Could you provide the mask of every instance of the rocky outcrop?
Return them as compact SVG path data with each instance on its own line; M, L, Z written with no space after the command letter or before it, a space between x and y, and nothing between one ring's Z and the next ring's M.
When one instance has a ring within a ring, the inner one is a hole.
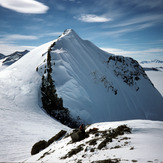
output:
M50 139L48 141L42 140L34 144L31 150L31 155L34 155L38 153L49 146L50 145L55 141L57 141L63 137L66 133L66 131L62 130L60 132Z
M68 126L72 128L75 128L79 126L80 124L79 120L75 120L75 119L71 117L69 110L63 106L63 101L61 97L58 97L57 92L55 87L54 82L52 78L52 74L51 57L51 49L54 45L55 47L55 41L49 48L47 54L47 68L44 75L42 77L42 87L41 85L42 101L43 107L49 115L50 115L61 122L63 124ZM37 68L36 71L38 70Z

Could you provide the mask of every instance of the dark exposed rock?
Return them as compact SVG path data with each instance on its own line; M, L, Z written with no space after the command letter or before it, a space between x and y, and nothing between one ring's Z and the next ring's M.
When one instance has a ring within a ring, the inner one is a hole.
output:
M65 137L67 137L71 136L72 140L71 144L74 143L76 144L76 142L81 141L81 142L82 144L79 145L75 148L70 150L65 156L61 157L61 159L64 159L69 158L78 153L82 151L84 151L84 153L82 156L82 157L86 157L88 151L91 152L95 152L95 150L100 150L107 146L107 144L112 142L114 138L115 139L119 139L117 137L125 134L126 133L131 133L131 128L130 128L125 125L121 125L114 129L111 129L111 128L107 130L101 131L100 132L98 128L94 128L90 129L86 132L85 133L86 136L84 136L84 133L77 129L73 130L73 132L67 136ZM104 162L111 163L119 163L120 161L120 159L116 159L108 159L104 160L94 161L91 163L106 163ZM116 149L122 147L119 145L114 146L116 147L112 147L109 149ZM126 137L120 137L121 139L119 140L127 140L131 138ZM89 141L83 141L82 140L86 138L89 137ZM94 135L98 134L98 137ZM84 142L86 143L83 144L83 142ZM88 136L91 135L90 137ZM91 140L90 138L91 136Z
M57 141L63 137L66 133L66 131L62 130L60 132L50 139L48 141L48 146L51 144L55 141Z
M34 155L38 153L42 150L46 148L48 144L47 143L45 140L42 140L34 144L31 151L31 155Z
M86 138L86 133L85 132L81 132L79 129L78 131L71 134L72 141L75 142L80 141Z
M111 55L108 59L107 63L108 65L112 63L113 65L114 71L113 71L116 76L121 78L126 84L130 86L134 86L135 84L136 88L136 91L140 90L138 89L137 88L137 84L136 84L139 79L140 81L140 76L143 76L144 78L149 80L152 85L153 85L152 83L146 74L144 70L139 64L136 60L133 59L128 57L118 56Z
M79 119L75 119L71 117L69 110L63 106L63 102L62 98L58 97L57 92L55 87L54 82L52 78L52 74L51 57L51 53L50 55L51 50L55 44L55 41L49 48L47 54L47 67L46 72L47 74L42 76L42 84L41 88L42 98L41 97L42 101L43 107L49 115L53 117L59 121L63 124L68 126L72 128L75 128L79 126L81 122L80 121L80 117Z
M103 136L105 139L98 145L98 149L101 149L107 145L107 143L112 142L112 139L116 138L117 136L124 135L124 133L131 133L131 128L130 128L125 125L120 125L122 126L119 126L115 129L110 130L105 132L104 131L102 132Z
M112 142L112 138L105 138L98 146L97 148L100 150L107 145L108 142Z
M38 153L42 150L49 146L51 144L55 141L56 141L63 137L66 133L66 131L62 130L60 132L50 139L49 138L48 142L44 140L42 140L34 144L31 151L31 155L34 155Z
M120 163L120 159L105 159L107 160L102 160L90 162L93 163Z
M0 60L6 57L6 56L1 53L0 54Z
M69 152L63 157L60 159L64 159L72 157L72 156L77 154L78 153L83 150L83 146L82 148L83 145L82 144L77 147L78 148L73 149Z

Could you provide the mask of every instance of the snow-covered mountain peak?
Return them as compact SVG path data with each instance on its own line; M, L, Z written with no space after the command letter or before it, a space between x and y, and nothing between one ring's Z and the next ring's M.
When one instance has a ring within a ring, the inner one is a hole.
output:
M73 40L71 39L76 40L81 39L73 29L66 29L63 33L59 38L59 39L63 38L66 39L70 39Z
M66 29L63 33L64 35L68 35L69 34L74 35L75 34L76 36L76 32L72 29Z
M42 77L44 74L45 79L49 71L55 86L58 97L61 97L63 101L63 106L67 108L73 117L79 117L87 123L109 121L132 119L149 119L162 120L161 114L163 114L163 100L161 96L154 87L141 66L134 59L125 57L112 55L103 51L89 41L83 40L72 30L68 29L52 44L48 51L47 64L45 61L38 66L38 72ZM49 64L51 68L47 68Z

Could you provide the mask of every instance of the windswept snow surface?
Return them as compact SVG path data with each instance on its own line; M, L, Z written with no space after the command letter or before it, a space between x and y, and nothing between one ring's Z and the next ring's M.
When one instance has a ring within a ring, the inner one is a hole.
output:
M51 43L51 42L48 43L39 47L32 51L27 55L22 58L11 66L0 72L0 134L0 162L14 162L19 161L30 156L30 152L33 144L42 139L48 140L50 138L60 131L61 128L67 130L68 128L62 125L58 122L48 116L38 105L39 93L41 83L41 79L36 71L36 67L46 58L41 55L46 52Z
M98 123L94 124L88 127L86 131L89 131L89 129L97 128L101 131L107 130L110 128L115 128L121 125L125 124L132 129L132 133L119 136L111 142L107 143L107 147L103 147L100 151L97 147L101 141L98 136L93 137L93 133L87 138L79 142L74 143L70 143L71 139L70 137L63 139L59 141L55 142L47 148L36 155L29 158L24 162L39 162L43 163L45 162L68 163L74 163L80 161L83 163L90 163L94 161L112 159L119 159L121 163L129 163L133 162L144 163L151 162L155 163L159 163L163 162L163 157L162 153L163 149L163 122L156 121L142 120L132 120L128 121L114 122ZM70 151L76 148L81 145L83 147L82 151L70 157L71 158L61 159L63 157ZM89 141L95 139L93 138L97 139L97 144L89 145Z

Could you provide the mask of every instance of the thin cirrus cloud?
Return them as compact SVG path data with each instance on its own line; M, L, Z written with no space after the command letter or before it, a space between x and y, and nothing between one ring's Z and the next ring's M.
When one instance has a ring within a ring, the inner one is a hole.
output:
M133 25L142 23L146 24L144 23L149 23L149 22L153 24L153 25L159 23L162 18L163 18L163 14L156 14L154 15L147 15L143 16L143 14L141 17L137 17L130 19L126 21L123 21L123 23L119 23L115 25L111 26L114 27L121 27Z
M14 44L8 44L4 43L4 44L0 42L0 46L1 52L2 50L4 55L8 55L16 51L22 51L26 49L29 50L31 50L35 48L35 46L22 46Z
M153 56L153 58L157 57L161 59L162 57L163 56L159 54L163 52L163 49L159 48L148 49L142 50L137 50L133 51L135 50L130 51L132 50L128 51L123 49L113 48L100 48L103 50L112 54L118 55L122 55L127 57L131 57L131 56L139 61L141 61L143 59L147 59L149 55L150 57L151 55L151 59Z
M41 14L46 13L49 8L48 6L47 6L42 3L38 2L35 0L0 0L0 6L1 6L8 9L15 11L19 13L30 14Z
M78 17L73 17L83 22L93 23L94 22L107 22L113 20L111 18L107 18L103 16L99 16L91 14L83 14L85 15L81 15Z
M35 40L39 38L37 36L29 35L24 35L16 34L12 34L10 35L2 35L0 36L1 38L4 42L7 41L12 41L25 40Z

